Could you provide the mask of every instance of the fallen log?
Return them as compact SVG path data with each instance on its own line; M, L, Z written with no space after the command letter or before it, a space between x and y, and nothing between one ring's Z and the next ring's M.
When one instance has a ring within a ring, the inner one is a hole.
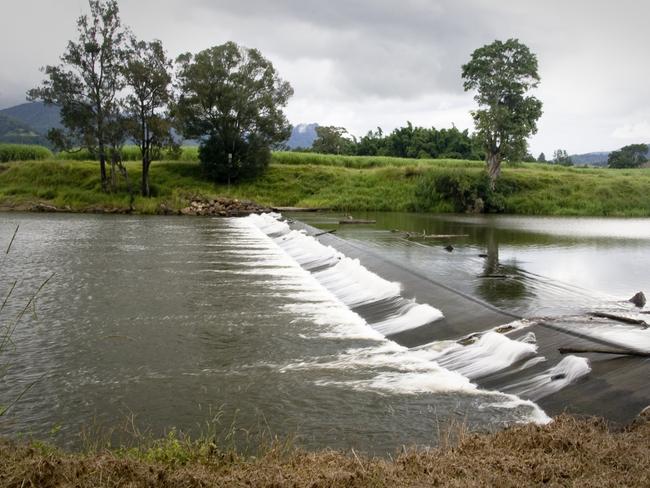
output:
M332 234L336 233L337 229L330 229L332 230L328 230L317 233L312 236L315 237L316 237L327 234Z
M640 325L647 329L648 323L643 320L613 314L602 312L590 312L589 315L600 318L605 318L616 321L628 324L635 325Z
M557 349L561 354L580 353L599 353L604 354L623 355L627 355L645 357L650 357L650 352L646 352L629 350L608 349L596 348L565 347L561 347Z
M407 239L441 239L456 238L460 238L469 237L469 234L436 234L432 235L420 234L414 234L406 232L405 235Z
M377 220L373 220L353 219L344 219L346 220L341 220L340 219L339 224L375 224Z
M330 210L329 208L323 207L272 207L272 210L276 212L317 212Z

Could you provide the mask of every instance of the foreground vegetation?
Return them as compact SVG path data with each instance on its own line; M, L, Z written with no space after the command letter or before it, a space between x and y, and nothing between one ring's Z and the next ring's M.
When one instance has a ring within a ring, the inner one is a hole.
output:
M187 160L154 163L151 169L151 198L135 196L132 207L133 212L148 214L175 212L188 205L189 199L197 195L210 198L217 196L254 200L263 205L329 208L342 211L358 211L362 210L440 212L485 211L532 215L650 216L650 169L621 170L578 168L531 163L506 166L494 192L486 188L484 162L457 160L418 160L383 157L352 157L294 153L274 153L271 168L256 180L230 185L207 182L197 161L192 161L192 149L183 149ZM46 160L0 164L0 208L5 209L28 210L40 203L71 211L129 210L131 202L123 180L117 192L103 193L95 162ZM140 166L136 161L125 163L131 179L136 182L140 175Z
M548 426L524 425L493 434L469 434L460 430L448 445L433 449L402 452L389 459L369 458L354 452L347 454L332 451L304 452L276 442L256 456L243 456L233 449L222 449L209 440L193 442L172 435L148 445L125 449L101 449L79 454L71 454L37 443L18 445L8 442L0 443L0 485L7 487L37 486L42 487L92 486L97 487L140 486L181 487L240 486L342 486L513 486L650 486L650 422L641 420L623 431L613 431L598 419L581 420L563 414Z

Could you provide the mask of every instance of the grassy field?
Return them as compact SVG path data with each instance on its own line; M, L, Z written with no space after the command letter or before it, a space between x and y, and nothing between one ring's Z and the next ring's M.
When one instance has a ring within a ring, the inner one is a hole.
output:
M345 453L326 451L307 453L277 442L270 445L255 456L240 454L231 448L223 449L210 440L194 442L171 435L162 440L125 449L99 449L79 454L66 453L36 442L22 446L0 441L0 485L8 487L36 486L45 487L91 486L96 487L143 486L175 487L258 486L289 487L300 486L323 487L443 486L458 487L490 486L509 487L536 486L613 486L650 487L650 421L641 422L624 430L610 430L603 422L596 419L579 420L568 416L561 416L548 426L524 425L491 434L470 434L461 430L453 433L449 443L438 448L402 452L389 459L369 458L355 452Z
M266 174L252 182L243 182L229 187L204 181L195 158L196 148L184 148L184 157L187 161L155 162L151 169L151 180L154 199L136 197L135 212L152 214L160 211L161 204L173 209L183 208L192 196L199 195L206 197L223 196L253 200L265 205L282 206L326 207L343 211L366 210L440 212L463 211L480 196L486 199L478 189L483 173L483 162L450 160L419 160L381 157L353 157L298 153L274 153L272 163ZM492 206L503 213L534 215L650 216L650 169L620 170L577 168L531 163L522 163L513 166L505 165L496 194L488 196L497 203ZM42 161L20 161L0 164L0 207L26 209L38 202L75 211L85 211L102 208L128 208L129 198L123 181L116 194L103 194L100 189L98 164L93 162L50 159ZM126 163L136 190L140 174L139 163L132 161ZM442 180L449 188L439 188Z

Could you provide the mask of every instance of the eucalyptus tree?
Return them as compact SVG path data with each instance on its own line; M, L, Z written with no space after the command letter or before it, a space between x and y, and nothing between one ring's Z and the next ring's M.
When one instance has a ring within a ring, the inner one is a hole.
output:
M177 74L180 95L173 112L179 121L184 137L200 140L199 157L205 172L212 179L219 181L229 181L259 175L268 165L271 147L288 139L292 130L282 110L294 92L289 83L281 79L270 61L264 58L258 50L244 48L231 41L194 54L186 53L177 58L178 69Z
M537 132L537 121L542 114L542 102L533 96L528 95L529 90L537 87L540 80L536 55L516 39L510 39L504 42L497 40L474 51L469 62L461 67L465 91L476 91L475 100L478 104L478 109L472 112L477 132L485 148L487 169L492 188L500 173L501 163L504 159L514 160L526 154L527 137Z
M161 42L157 40L150 42L138 41L132 38L129 57L124 67L124 74L129 92L125 100L125 112L127 119L127 128L129 136L136 142L140 150L142 162L141 194L148 198L151 194L149 179L149 171L152 161L160 157L162 148L173 146L172 122L165 112L172 100L171 86L172 78L171 74L172 62L167 58Z
M121 24L117 0L89 0L90 15L83 15L78 18L77 24L78 38L69 42L60 60L60 64L43 68L46 76L41 86L28 92L28 99L41 101L59 107L63 129L52 129L47 136L58 149L86 148L99 159L102 189L106 191L108 187L106 164L109 147L109 134L113 140L121 125L115 115L120 112L118 94L124 87L122 69L127 57L126 43L128 32Z

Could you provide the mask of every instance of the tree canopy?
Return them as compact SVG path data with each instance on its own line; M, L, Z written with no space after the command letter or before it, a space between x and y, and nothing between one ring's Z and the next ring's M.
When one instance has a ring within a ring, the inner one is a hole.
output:
M219 181L229 181L258 174L267 167L270 157L270 148L285 141L290 136L291 128L282 110L294 92L291 86L280 78L271 62L264 58L258 50L245 48L231 42L200 51L195 55L188 53L178 56L178 83L181 93L173 113L178 117L184 137L201 139L199 154L205 172L212 178Z
M106 189L108 184L106 162L111 146L118 142L122 124L118 94L125 87L121 71L127 57L126 43L128 32L121 24L117 0L89 0L90 15L81 15L77 22L78 37L76 41L69 41L59 65L44 67L46 77L41 86L28 92L28 99L39 100L59 107L63 129L52 129L47 136L57 149L86 148L99 158L102 188Z
M608 157L608 166L612 168L635 168L640 166L648 161L648 156L649 148L647 144L633 144L622 147L620 150L611 152Z
M501 162L505 159L514 160L522 158L527 152L526 138L537 132L537 121L542 113L542 102L533 96L528 95L529 90L537 87L540 80L536 55L516 39L509 39L504 42L497 40L474 51L469 62L461 67L465 91L476 91L475 99L478 104L478 109L472 112L478 136L485 149L488 173L493 186L500 173Z
M318 136L312 147L312 151L324 153L369 156L385 156L409 158L481 159L483 154L480 146L467 130L460 131L455 127L444 129L418 127L407 121L405 126L394 129L390 134L385 134L379 126L376 131L370 131L364 136L359 139L349 135L346 129L342 127L318 127L316 131Z
M554 153L552 162L555 164L559 164L565 166L570 166L574 164L571 158L568 154L566 150L562 149L557 149Z
M167 57L160 41L144 42L132 38L128 59L123 70L127 85L131 89L124 102L125 112L128 118L126 127L129 135L139 146L142 159L142 169L141 192L143 196L150 196L149 171L152 160L159 156L160 148L173 146L174 142L171 132L172 125L171 120L165 115L165 110L172 101L171 85L172 79L171 73L172 63Z

